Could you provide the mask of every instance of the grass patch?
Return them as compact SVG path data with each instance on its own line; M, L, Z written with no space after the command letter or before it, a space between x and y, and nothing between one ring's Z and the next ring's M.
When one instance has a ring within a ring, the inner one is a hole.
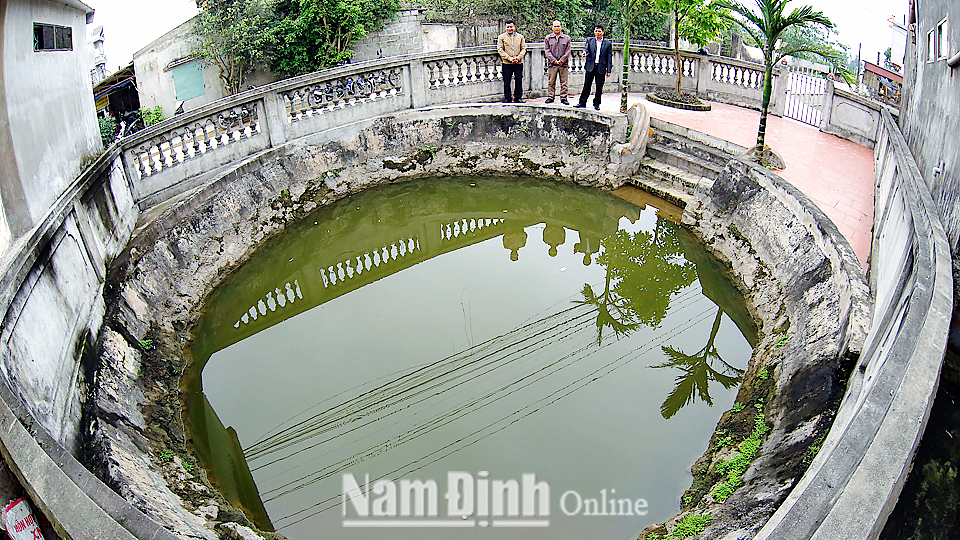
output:
M720 474L726 475L726 480L713 489L712 494L716 501L723 502L742 484L742 477L761 447L763 435L770 429L765 424L762 412L758 412L755 416L755 426L750 436L739 445L739 454L729 461L717 463L716 471ZM755 405L758 409L762 411L762 402Z
M648 536L648 540L685 539L703 532L711 519L711 514L689 514L679 521L673 531L667 536L656 534Z

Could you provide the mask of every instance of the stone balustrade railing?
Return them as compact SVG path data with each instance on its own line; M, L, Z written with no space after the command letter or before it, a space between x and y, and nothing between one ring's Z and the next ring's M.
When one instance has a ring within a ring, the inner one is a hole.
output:
M281 81L228 97L180 115L122 140L122 158L129 178L133 179L136 199L141 207L148 207L205 182L208 174L241 158L332 127L348 125L357 118L369 118L406 109L442 104L498 100L502 93L501 62L494 47L486 46L412 56L403 56L353 64ZM727 58L681 53L682 87L705 98L758 108L761 100L763 71L760 66ZM671 49L645 47L631 49L627 85L630 92L673 88L678 70ZM541 43L529 45L523 79L526 95L542 95L546 89L546 63ZM576 43L571 61L570 91L575 92L582 88L584 59L581 44ZM614 56L615 69L605 88L608 93L620 91L623 61L622 48L617 47Z
M937 389L953 305L950 249L934 204L918 168L892 115L884 109L880 136L875 151L877 190L870 280L876 299L872 325L833 425L821 449L798 484L755 538L780 540L877 539L897 501L929 417Z

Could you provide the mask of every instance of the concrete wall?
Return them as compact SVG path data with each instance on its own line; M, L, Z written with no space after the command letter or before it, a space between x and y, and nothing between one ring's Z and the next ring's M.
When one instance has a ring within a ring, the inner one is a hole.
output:
M424 51L424 29L421 25L419 10L415 9L400 10L397 14L395 20L388 22L384 28L370 33L353 46L354 53L351 61L356 62L392 56L402 55Z
M821 118L820 131L833 134L872 149L877 141L881 124L881 109L885 106L877 102L836 88L833 80L827 79Z
M162 36L134 54L134 65L141 108L151 108L160 105L165 118L173 116L177 106L176 92L171 63L189 57L196 46L198 40L190 34L195 18L187 21ZM197 108L227 96L219 78L219 71L215 65L201 62L205 94L184 102L184 110ZM277 80L277 77L269 73L254 73L244 82L244 87L259 86Z
M948 17L950 51L944 54L949 58L960 50L960 4L952 0L929 0L919 3L916 25L911 25L906 44L904 83L901 106L900 127L938 210L954 257L955 297L960 297L960 225L960 100L956 99L960 92L960 68L951 68L943 58L927 62L927 35L944 17ZM952 338L952 342L960 341L960 338Z
M97 155L102 147L91 90L90 57L86 35L86 10L46 0L5 0L0 6L3 45L0 51L0 69L4 83L0 87L0 162L3 172L0 183L3 211L0 217L0 247L4 248L35 225L57 198L78 175L83 162ZM72 27L73 51L33 51L33 26L37 22Z

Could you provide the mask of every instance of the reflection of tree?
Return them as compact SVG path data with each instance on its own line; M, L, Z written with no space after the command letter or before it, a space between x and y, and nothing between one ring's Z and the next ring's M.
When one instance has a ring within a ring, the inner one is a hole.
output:
M573 301L579 304L593 306L597 311L596 325L598 330L597 339L597 344L602 345L602 331L605 326L611 327L618 339L621 334L627 335L638 326L638 322L634 322L635 314L622 298L611 292L610 287L610 274L608 271L606 285L602 296L596 296L590 285L585 283L582 292L584 299Z
M665 315L669 305L671 295L691 284L696 278L696 267L683 257L683 248L677 236L667 229L675 226L664 220L658 219L654 230L631 233L621 230L601 240L602 249L598 259L599 263L606 267L606 279L603 293L597 296L589 285L585 285L582 293L584 298L576 303L594 306L597 310L598 344L602 339L602 331L605 326L612 328L617 337L628 333L641 324L657 326Z
M743 370L738 369L725 362L719 355L714 342L720 326L723 310L719 308L706 346L696 353L689 355L670 347L660 347L671 358L667 362L651 367L656 368L678 367L683 373L675 378L676 384L674 389L666 398L661 407L661 413L664 419L669 419L683 407L695 401L697 396L707 404L712 405L712 399L709 394L708 382L715 381L730 389L741 382ZM713 368L714 359L720 362L720 371Z

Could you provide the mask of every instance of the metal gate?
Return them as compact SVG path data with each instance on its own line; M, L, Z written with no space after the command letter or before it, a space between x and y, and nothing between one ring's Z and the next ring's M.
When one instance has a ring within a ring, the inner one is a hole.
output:
M786 66L785 72L789 78L787 95L785 105L784 116L798 120L802 122L816 126L820 125L826 87L826 81L825 74L813 69L794 66Z

